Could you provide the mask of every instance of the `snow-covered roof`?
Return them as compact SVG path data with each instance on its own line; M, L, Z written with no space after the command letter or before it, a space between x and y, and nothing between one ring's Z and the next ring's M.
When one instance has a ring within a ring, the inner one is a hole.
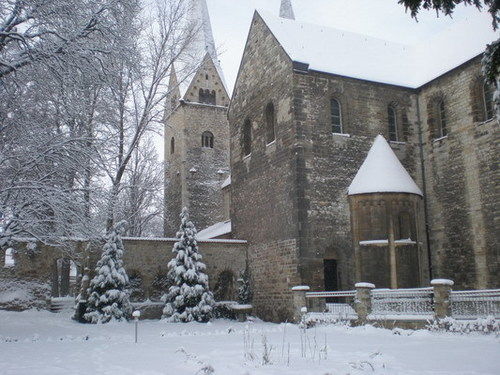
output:
M197 235L197 239L201 240L206 239L212 239L216 237L230 233L231 233L231 220L223 222L219 222L200 231Z
M329 73L361 79L415 88L419 87L476 56L483 52L486 44L495 40L499 37L491 28L491 16L486 12L477 12L476 16L455 23L449 28L431 38L416 45L405 45L351 32L277 17L265 12L257 11L292 60L309 65L309 69ZM460 40L456 41L459 34Z
M410 193L422 196L423 194L412 178L401 163L388 143L382 135L378 135L369 151L367 156L350 185L348 189L348 195L371 193L394 192Z
M221 190L222 189L230 185L231 185L231 175L229 175L222 184L221 186Z

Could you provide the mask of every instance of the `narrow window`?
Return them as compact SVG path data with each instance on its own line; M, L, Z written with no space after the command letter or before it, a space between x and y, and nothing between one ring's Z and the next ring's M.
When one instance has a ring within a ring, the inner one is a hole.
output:
M247 119L244 124L243 129L243 152L244 156L247 156L251 154L252 133L252 128L251 123L249 119Z
M493 86L485 82L483 85L483 91L484 113L484 117L485 121L488 120L492 119L494 116L494 101L493 103L494 91Z
M201 88L199 90L199 103L205 103L206 99L205 91Z
M174 137L172 137L170 143L170 154L174 154L175 150L175 141Z
M208 131L206 131L202 133L202 147L211 148L213 148L214 142L214 137L212 133Z
M388 108L388 120L389 140L392 141L398 141L397 123L396 116L396 111L393 105L389 105Z
M447 135L447 124L445 107L444 100L440 99L437 104L436 109L438 113L439 125L439 137L443 137Z
M335 133L343 133L342 120L341 107L339 102L335 99L331 99L331 116L332 132Z
M7 248L5 252L4 263L4 267L7 268L15 266L14 251L15 250L11 248Z
M216 94L215 89L214 91L213 89L209 95L209 99L208 104L210 104L215 105L216 103Z
M275 140L275 113L274 106L272 103L268 103L266 107L265 113L266 129L266 135L267 145Z

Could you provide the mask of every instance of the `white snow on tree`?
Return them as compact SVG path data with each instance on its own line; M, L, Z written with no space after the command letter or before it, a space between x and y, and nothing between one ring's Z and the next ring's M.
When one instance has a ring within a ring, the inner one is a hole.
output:
M129 300L127 289L129 281L127 274L123 266L122 258L124 249L121 237L125 231L126 221L120 221L110 232L103 250L102 257L97 263L94 277L91 281L88 291L88 298L86 311L84 315L85 320L92 323L106 323L113 319L120 320L128 318L132 309Z
M250 275L248 267L247 267L243 273L241 275L239 280L238 281L240 284L238 288L238 302L241 304L248 304L251 302L252 298L252 293L250 281Z
M198 250L196 238L196 229L193 223L189 219L188 209L184 208L181 214L181 223L179 232L177 232L177 237L179 241L175 243L172 251L175 256L168 264L168 275L173 284L162 298L166 303L162 316L171 322L189 322L193 321L206 322L210 319L214 303L213 295L210 291L208 285L208 277L205 272L206 266L202 261L202 257Z

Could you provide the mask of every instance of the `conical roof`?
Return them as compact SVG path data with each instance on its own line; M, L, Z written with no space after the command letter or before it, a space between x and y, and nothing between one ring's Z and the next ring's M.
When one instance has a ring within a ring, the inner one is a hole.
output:
M382 135L378 135L375 139L373 144L365 160L359 169L348 189L348 194L351 195L371 193L396 192L417 194L421 196L423 195L420 189L406 170L397 157L386 140Z

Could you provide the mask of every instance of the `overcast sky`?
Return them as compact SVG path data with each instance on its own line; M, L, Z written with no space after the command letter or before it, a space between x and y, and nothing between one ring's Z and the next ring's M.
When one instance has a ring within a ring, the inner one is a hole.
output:
M491 18L485 10L481 15L476 8L462 6L458 7L452 19L443 15L437 18L434 11L424 11L420 14L418 23L407 14L403 6L398 4L396 0L292 0L293 7L297 21L312 23L360 33L388 40L402 43L413 44L424 40L434 33L439 32L450 27L453 23L472 17L482 17L486 23L491 23ZM232 90L243 51L251 20L255 9L263 10L278 15L279 11L280 0L206 0L211 18L215 41L220 55L221 64L230 90ZM459 43L459 34L456 41Z

